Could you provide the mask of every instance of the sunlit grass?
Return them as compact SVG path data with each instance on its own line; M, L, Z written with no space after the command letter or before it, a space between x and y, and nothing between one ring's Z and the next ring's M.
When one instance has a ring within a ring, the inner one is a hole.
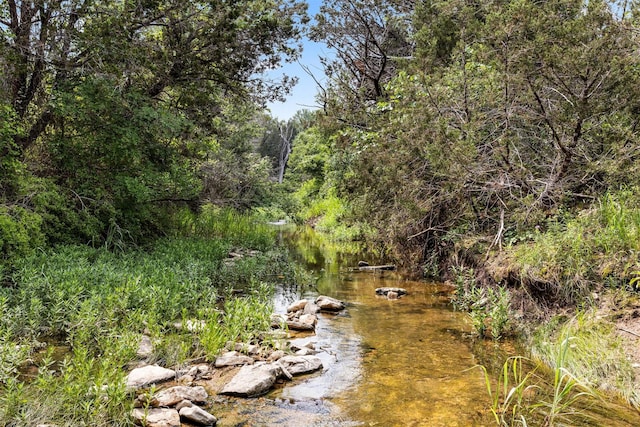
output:
M532 351L535 356L554 369L560 366L568 370L579 381L610 393L617 394L633 405L640 403L639 396L634 384L634 373L630 363L626 356L620 340L613 330L615 326L603 319L599 319L592 310L582 312L563 322L558 321L550 322L540 328L535 334L532 340ZM568 347L562 354L562 359L558 359L559 349Z
M606 194L592 207L567 220L551 223L546 231L536 235L533 243L518 245L510 249L514 255L516 266L525 281L548 283L556 292L555 298L562 302L574 303L579 302L592 290L603 284L616 288L631 288L630 283L633 279L633 272L640 269L640 196L636 188Z
M192 358L204 356L212 360L228 341L256 341L269 324L273 284L297 278L296 269L276 246L273 227L256 225L251 218L227 211L206 212L200 217L190 217L191 237L164 238L148 248L126 249L113 252L106 249L81 246L63 246L19 260L14 266L10 286L0 288L0 305L3 315L0 320L0 425L23 426L49 422L61 426L97 426L130 425L129 415L133 399L123 390L126 367L135 360L138 344L143 334L150 336L155 345L149 361L171 367L180 366ZM67 346L68 351L55 361L46 343ZM37 372L25 377L22 372L33 360L39 360ZM243 256L231 258L229 252L238 252ZM190 331L188 324L203 325Z

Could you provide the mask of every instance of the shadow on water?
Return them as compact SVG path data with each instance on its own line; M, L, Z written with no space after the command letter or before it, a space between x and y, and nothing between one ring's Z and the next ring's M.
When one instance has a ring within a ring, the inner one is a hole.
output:
M301 233L288 231L281 233L292 249L292 257L303 263L318 276L314 287L302 289L283 285L278 291L274 303L277 312L284 312L287 305L301 298L313 298L321 293L348 302L346 311L337 315L321 315L315 334L292 339L299 347L312 342L324 364L324 371L282 384L264 397L247 401L235 400L233 410L221 415L218 425L285 426L496 426L489 409L490 401L480 363L496 378L508 356L522 353L512 342L499 343L474 339L464 313L453 311L449 303L450 288L442 284L407 280L394 272L374 273L348 270L359 261L355 251L341 251L339 247L321 241L308 229ZM626 426L638 425L640 419L634 411L623 410L620 418L611 419L611 410L593 410L593 416L602 411L610 418L593 418L581 425ZM409 294L398 300L390 300L376 295L375 288L387 286L406 288ZM528 425L541 425L539 421L532 420Z

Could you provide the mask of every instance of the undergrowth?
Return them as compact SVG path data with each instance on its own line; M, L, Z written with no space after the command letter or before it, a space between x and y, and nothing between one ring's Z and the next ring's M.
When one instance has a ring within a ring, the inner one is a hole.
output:
M228 341L251 341L270 326L272 284L286 280L296 281L296 270L276 246L272 229L253 223L250 218L226 211L204 211L199 217L183 215L183 225L192 237L170 237L157 241L151 247L113 251L83 246L61 246L48 251L41 251L15 262L8 286L0 287L0 306L3 314L0 320L0 425L21 426L51 423L61 426L105 426L130 425L129 414L133 401L124 388L125 367L136 359L138 344L144 333L154 342L154 352L147 361L169 366L180 365L192 358L204 356L211 360ZM62 354L54 354L53 349L62 346L68 349Z
M632 289L630 284L634 277L634 272L640 270L640 198L637 187L606 194L589 208L580 212L576 215L561 215L550 223L546 231L536 234L533 243L517 245L509 249L514 255L514 268L519 271L524 281L546 284L555 290L549 297L561 303L574 304L581 302L589 292L603 284L610 287Z
M557 368L558 364L555 354L558 348L563 346L567 336L571 337L569 344L571 351L567 352L562 361L562 367L566 368L582 382L589 384L594 388L618 395L631 404L637 407L640 403L640 397L634 383L634 371L626 356L621 342L613 329L614 325L598 317L593 310L583 311L568 319L556 318L542 326L536 331L531 340L532 352L534 356L553 368Z

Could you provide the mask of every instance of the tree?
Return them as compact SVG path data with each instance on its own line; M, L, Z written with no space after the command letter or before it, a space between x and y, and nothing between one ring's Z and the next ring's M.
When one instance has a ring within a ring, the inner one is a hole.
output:
M383 232L379 235L391 248L404 249L436 265L469 230L488 236L489 247L499 247L507 235L545 225L547 218L561 209L571 209L592 201L608 189L636 180L640 137L637 131L638 77L637 41L630 18L617 16L606 2L573 0L494 2L467 2L454 0L449 2L421 2L411 24L416 45L413 59L404 62L384 86L385 96L377 98L375 103L347 104L357 110L350 115L364 120L345 123L332 134L335 145L330 163L335 169L332 174L342 197L351 200L359 217ZM335 104L345 104L343 95L329 90Z
M300 25L306 22L305 5L294 0L187 1L167 0L112 0L28 1L8 0L0 3L0 105L8 105L12 116L10 145L4 136L0 154L5 165L10 158L29 166L29 171L47 182L39 185L36 194L57 193L56 204L63 198L67 209L80 211L99 219L104 235L113 224L136 235L158 232L162 226L158 220L163 206L176 203L196 204L202 190L203 164L219 153L220 144L237 143L229 152L240 157L244 155L243 127L236 121L237 115L229 105L253 111L268 100L280 98L294 81L285 76L279 81L268 80L262 75L282 61L293 61L299 54ZM38 197L24 197L28 193L26 184L4 203L20 203L35 211ZM8 180L2 180L2 192L9 196ZM62 223L56 229L74 229Z
M41 0L21 1L9 0L2 3L0 11L1 63L5 80L2 97L12 105L25 126L25 135L16 137L17 145L23 150L32 145L56 116L51 104L61 91L68 91L88 77L109 76L116 90L137 90L150 98L169 102L186 113L190 113L194 101L212 101L208 96L196 96L203 90L225 95L250 96L259 101L280 97L289 87L289 80L272 84L259 77L262 72L275 66L282 60L294 60L300 50L294 43L299 37L297 25L306 21L302 4L287 0L272 4L254 0L213 2L164 0L147 2L78 0L45 2ZM209 104L209 111L215 112L217 106Z
M411 57L413 50L413 44L410 40L411 29L409 20L413 5L411 1L363 0L330 0L321 7L311 34L312 39L325 42L327 46L335 51L337 56L335 60L324 59L325 71L331 82L332 87L327 92L328 96L323 103L339 117L354 109L363 109L367 101L376 101L385 95L384 85L392 78L400 62Z
M314 115L311 111L305 110L299 110L293 117L286 121L279 121L272 118L268 120L265 129L264 135L260 143L259 152L263 156L271 158L273 165L275 179L279 184L283 182L285 172L288 166L289 158L292 152L295 139L299 134L312 125Z

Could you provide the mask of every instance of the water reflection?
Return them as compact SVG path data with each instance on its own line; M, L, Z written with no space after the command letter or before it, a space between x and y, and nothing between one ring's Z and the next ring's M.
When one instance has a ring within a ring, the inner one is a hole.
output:
M296 235L294 245L296 258L320 274L315 288L297 293L285 288L280 290L276 299L276 309L281 311L297 298L313 298L320 293L348 302L346 313L339 315L322 315L315 335L294 340L300 347L311 341L319 351L325 367L322 373L275 391L271 396L286 402L321 401L332 408L323 421L335 425L408 425L451 426L492 425L486 409L487 396L482 371L473 368L478 362L470 348L468 339L469 327L462 314L452 311L448 302L449 289L439 284L409 281L392 272L378 273L351 271L347 268L356 264L358 257L326 244L320 246L309 231ZM392 301L374 294L377 287L403 287L410 293L401 299Z
M484 376L478 365L483 364L493 376L494 385L505 360L512 354L524 354L511 343L498 343L486 340L474 340L464 314L452 310L449 301L449 288L440 284L406 280L393 272L376 273L352 271L347 268L357 264L358 257L351 252L342 252L338 246L318 242L312 232L298 233L283 232L282 237L289 239L293 257L314 271L319 278L313 288L282 285L276 292L275 307L277 312L284 312L287 305L302 297L312 299L320 293L348 302L347 311L337 315L322 314L315 334L303 336L292 341L300 347L310 343L320 352L324 367L322 372L285 383L261 399L226 401L226 414L220 414L220 426L388 426L494 426ZM580 425L605 426L639 426L637 413L621 405L614 406L600 402L587 408L590 418L581 420ZM407 289L408 295L398 300L389 300L375 294L376 287L401 287ZM531 418L528 425L542 425L543 420Z

